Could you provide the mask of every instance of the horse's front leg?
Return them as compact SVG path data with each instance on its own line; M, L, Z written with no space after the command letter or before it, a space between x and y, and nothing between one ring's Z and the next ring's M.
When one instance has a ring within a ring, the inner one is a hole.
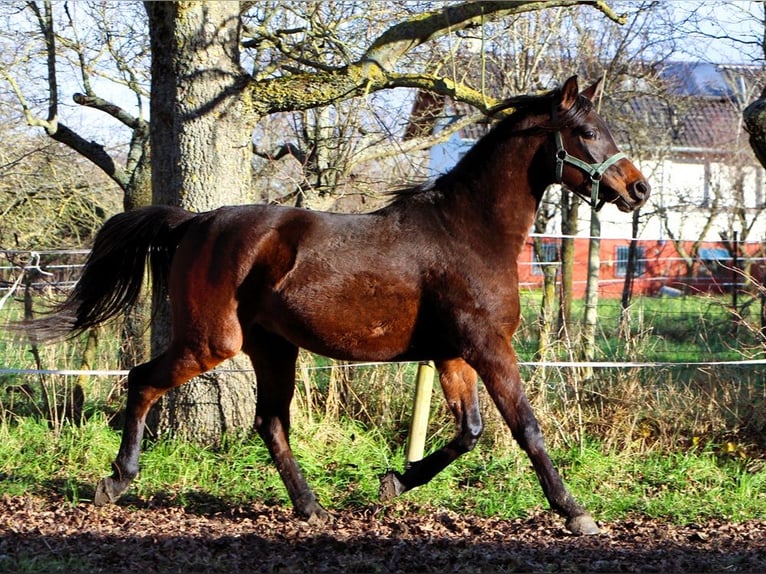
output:
M447 403L455 418L458 433L447 445L432 453L422 460L410 463L403 474L391 470L381 478L380 499L384 501L390 500L406 491L429 482L433 477L461 455L473 449L483 429L478 400L476 371L461 359L438 362L437 367L439 373L441 386Z
M482 352L469 360L478 370L487 390L510 429L515 439L530 458L546 498L553 509L566 518L566 526L573 534L597 534L599 530L595 522L585 509L577 503L573 496L569 493L553 464L546 450L538 422L523 390L515 353L508 342L501 338L498 345L485 344L481 346Z

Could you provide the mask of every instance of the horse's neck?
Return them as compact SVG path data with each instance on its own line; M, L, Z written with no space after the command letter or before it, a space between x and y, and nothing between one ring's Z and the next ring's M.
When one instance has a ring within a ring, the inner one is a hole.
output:
M488 161L481 170L468 170L463 167L450 178L449 188L444 191L445 198L451 196L452 216L464 223L462 228L474 237L479 236L504 258L517 258L533 225L541 191L532 189L528 172L533 153L519 145L518 153L511 162Z

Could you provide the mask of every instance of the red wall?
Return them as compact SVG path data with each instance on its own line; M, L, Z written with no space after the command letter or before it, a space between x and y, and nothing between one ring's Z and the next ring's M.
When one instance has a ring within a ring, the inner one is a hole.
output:
M634 278L633 295L657 295L663 287L678 290L684 293L707 292L721 293L730 291L735 278L742 284L745 280L740 274L732 271L732 259L720 260L716 263L705 264L699 258L694 263L692 276L688 277L685 263L679 256L673 243L669 241L654 240L650 241L639 240L638 245L644 252L644 274ZM625 278L619 274L618 248L626 248L630 245L628 240L601 239L600 246L601 264L599 278L599 294L603 297L621 297ZM575 297L582 297L585 292L589 243L588 238L576 238L575 243L575 255L573 285ZM518 265L521 287L533 288L542 285L543 275L533 263L533 240L529 238ZM764 246L759 243L740 244L740 269L745 253L755 260L749 273L757 282L764 283ZM703 253L708 249L725 250L724 245L719 242L705 242L697 253ZM560 245L560 240L553 238L542 238L542 242ZM692 242L683 242L687 251L692 250Z

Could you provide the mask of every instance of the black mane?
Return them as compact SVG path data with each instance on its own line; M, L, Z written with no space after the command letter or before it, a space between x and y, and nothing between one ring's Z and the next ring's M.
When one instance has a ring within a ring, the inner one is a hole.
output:
M584 96L579 96L573 106L561 115L552 103L560 100L560 88L540 94L529 94L514 96L505 100L487 112L487 117L496 121L492 129L478 140L458 162L448 172L441 174L433 181L393 189L385 193L392 197L389 206L402 201L416 199L422 202L434 202L442 196L442 190L447 187L457 174L475 168L485 155L484 148L497 146L497 139L505 139L518 135L533 135L541 133L549 133L578 124L592 109L593 103ZM526 126L524 120L528 118L547 114L549 120L541 124Z

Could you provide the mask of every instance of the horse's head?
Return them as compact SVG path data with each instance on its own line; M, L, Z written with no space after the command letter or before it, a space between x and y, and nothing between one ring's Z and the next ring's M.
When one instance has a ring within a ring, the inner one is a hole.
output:
M589 201L598 209L605 202L613 203L622 211L627 212L637 209L647 200L650 192L650 185L644 176L637 168L618 148L603 119L597 114L592 102L600 82L597 82L581 93L578 88L577 77L573 75L553 96L553 116L556 181Z

